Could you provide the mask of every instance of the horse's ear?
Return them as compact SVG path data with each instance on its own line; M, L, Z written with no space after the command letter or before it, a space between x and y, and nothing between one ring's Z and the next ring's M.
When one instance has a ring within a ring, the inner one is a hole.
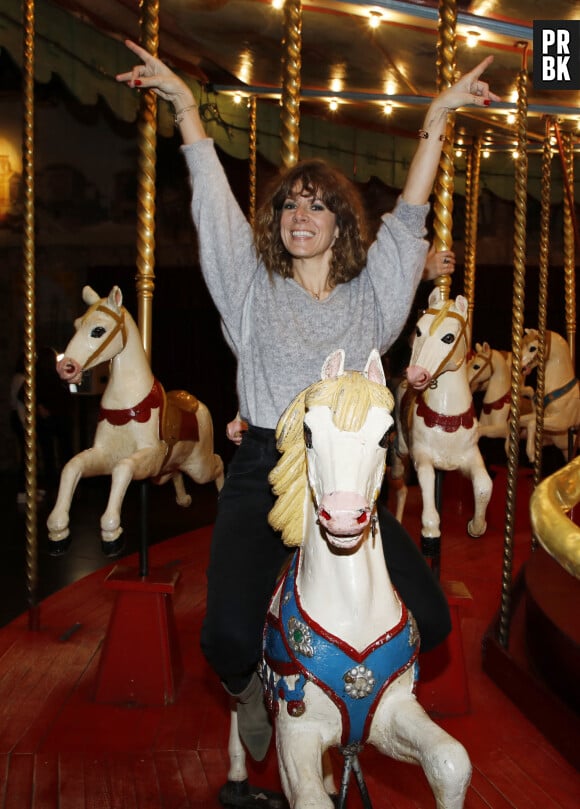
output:
M487 354L491 353L491 348L488 342L486 341L484 341L483 345L481 348L482 351Z
M373 349L370 354L364 370L364 376L370 380L379 384L386 385L386 380L383 367L378 349Z
M478 342L476 342L475 347L475 349L477 353L481 353L484 349L484 345L483 347L482 344Z
M100 296L88 285L83 287L82 294L82 298L85 303L89 306L95 303L100 300Z
M434 305L442 300L441 297L440 291L438 287L434 287L429 295L428 302L430 306L434 306Z
M338 349L326 358L322 367L321 374L321 380L329 379L333 379L343 375L344 371L345 353L343 349Z
M458 295L455 299L454 303L456 311L462 315L466 317L468 309L468 303L467 298L462 295Z
M111 290L109 294L108 299L109 306L117 311L120 310L123 302L123 296L120 288L116 284Z

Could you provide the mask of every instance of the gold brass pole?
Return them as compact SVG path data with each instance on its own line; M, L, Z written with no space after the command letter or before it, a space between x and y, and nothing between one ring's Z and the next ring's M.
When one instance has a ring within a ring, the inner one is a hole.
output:
M565 304L566 310L566 324L567 338L572 358L573 366L575 363L576 318L575 259L574 218L573 208L574 204L573 194L574 184L574 161L573 138L572 133L567 133L563 138L563 153L564 163L563 167L566 174L566 189L570 189L570 193L564 193L564 217L563 221L564 227L563 239L564 247Z
M25 295L25 322L24 331L25 353L25 381L24 385L25 429L26 535L26 570L29 613L29 630L39 630L39 608L37 598L38 572L37 523L37 460L36 401L36 352L35 311L36 305L35 282L35 245L34 162L34 72L35 50L34 32L35 24L35 0L23 0L23 105L24 109L23 134L24 223L23 230L23 268Z
M473 320L475 293L478 217L478 208L480 184L481 142L480 137L475 137L468 153L468 160L466 180L466 230L464 268L464 294L468 302L468 345L471 346L473 327Z
M286 0L284 7L283 72L281 123L281 153L282 165L286 168L295 165L299 158L300 118L301 66L301 49L302 11L301 0Z
M249 128L249 222L253 228L255 223L256 201L257 173L257 101L256 96L251 96L250 101Z
M517 105L517 156L515 164L515 214L513 263L514 267L512 313L512 345L511 400L509 419L506 507L501 602L499 628L499 642L507 649L509 639L513 559L513 540L515 521L516 490L519 454L520 388L522 345L523 341L526 255L527 180L528 170L526 133L527 113L527 73L526 68L527 44L524 51L523 64L517 79L518 100Z
M137 226L137 268L136 285L138 304L138 321L145 350L150 360L151 354L152 330L152 308L154 284L155 250L155 204L157 125L157 97L152 90L141 92L138 125ZM157 0L141 0L140 6L141 12L140 26L141 30L140 44L152 55L157 56L159 37L159 4Z
M550 231L551 177L552 147L550 142L552 131L552 122L547 118L542 158L541 199L540 239L539 248L539 286L538 309L538 328L539 336L536 393L536 430L534 450L535 454L534 463L534 488L540 483L542 471L543 432L544 416L545 370L547 313L549 261ZM532 539L535 547L535 538Z
M454 179L454 168L453 153L455 113L448 113L446 133L434 188L435 196L434 207L434 228L435 234L434 243L436 251L451 250L453 242L452 235L452 226ZM437 54L438 88L439 93L453 84L455 76L456 62L456 37L457 5L456 0L440 0L439 7ZM439 288L441 300L449 300L451 281L450 275L442 275L435 279L434 285Z

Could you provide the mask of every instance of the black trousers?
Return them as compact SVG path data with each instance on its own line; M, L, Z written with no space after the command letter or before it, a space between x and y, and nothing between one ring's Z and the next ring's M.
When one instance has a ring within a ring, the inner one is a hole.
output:
M232 693L240 693L246 686L261 656L262 634L266 612L281 567L293 550L285 547L279 535L268 525L267 516L275 501L267 477L279 457L275 444L274 431L250 426L228 469L226 480L219 496L218 512L214 528L208 571L207 608L201 636L202 650L209 663ZM379 504L379 520L386 562L392 582L404 602L414 615L421 637L421 651L427 651L445 639L451 628L449 611L445 597L431 570L411 538L390 512Z

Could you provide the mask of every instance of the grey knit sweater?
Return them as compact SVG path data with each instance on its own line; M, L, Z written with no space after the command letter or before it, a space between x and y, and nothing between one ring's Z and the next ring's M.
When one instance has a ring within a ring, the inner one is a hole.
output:
M405 324L426 259L425 222L428 206L412 206L399 199L393 214L384 214L377 238L368 251L367 265L356 279L337 286L325 300L317 301L292 279L270 278L255 251L251 228L233 196L211 139L206 139L182 148L192 179L192 213L199 237L201 269L211 295L221 316L224 334L238 361L237 380L240 415L254 426L274 428L281 414L297 393L318 379L325 358L339 347L346 351L345 367L362 371L373 347L384 353L392 344Z

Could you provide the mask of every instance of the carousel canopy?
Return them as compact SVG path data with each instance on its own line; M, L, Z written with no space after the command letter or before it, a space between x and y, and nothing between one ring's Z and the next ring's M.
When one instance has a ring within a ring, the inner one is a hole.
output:
M364 179L374 174L397 186L401 184L428 101L438 90L437 48L448 34L440 22L439 6L454 7L434 0L381 0L371 3L342 0L302 0L300 87L301 110L300 147L303 158L323 150L346 170ZM204 109L209 132L229 154L244 158L248 152L248 98L257 97L259 150L269 161L279 162L279 102L281 94L284 23L283 2L265 0L159 0L159 55L191 82ZM495 59L485 76L503 101L486 110L466 109L457 114L455 131L458 155L478 135L493 159L481 167L483 180L496 189L511 184L511 154L516 136L516 82L519 71L526 68L528 105L527 126L530 154L541 147L548 115L580 140L580 90L538 88L538 77L534 73L534 20L575 21L578 17L578 0L457 0L454 42L457 70L464 72L490 53ZM35 70L38 81L47 82L56 73L83 103L91 104L102 98L120 119L134 120L138 109L135 93L116 83L113 76L134 62L123 43L124 38L140 39L141 2L121 0L37 0L35 11ZM0 18L0 43L18 63L22 62L22 8L20 0L4 0ZM160 133L171 132L171 112L160 104ZM570 59L578 61L580 53L572 51ZM531 193L536 189L532 168Z

